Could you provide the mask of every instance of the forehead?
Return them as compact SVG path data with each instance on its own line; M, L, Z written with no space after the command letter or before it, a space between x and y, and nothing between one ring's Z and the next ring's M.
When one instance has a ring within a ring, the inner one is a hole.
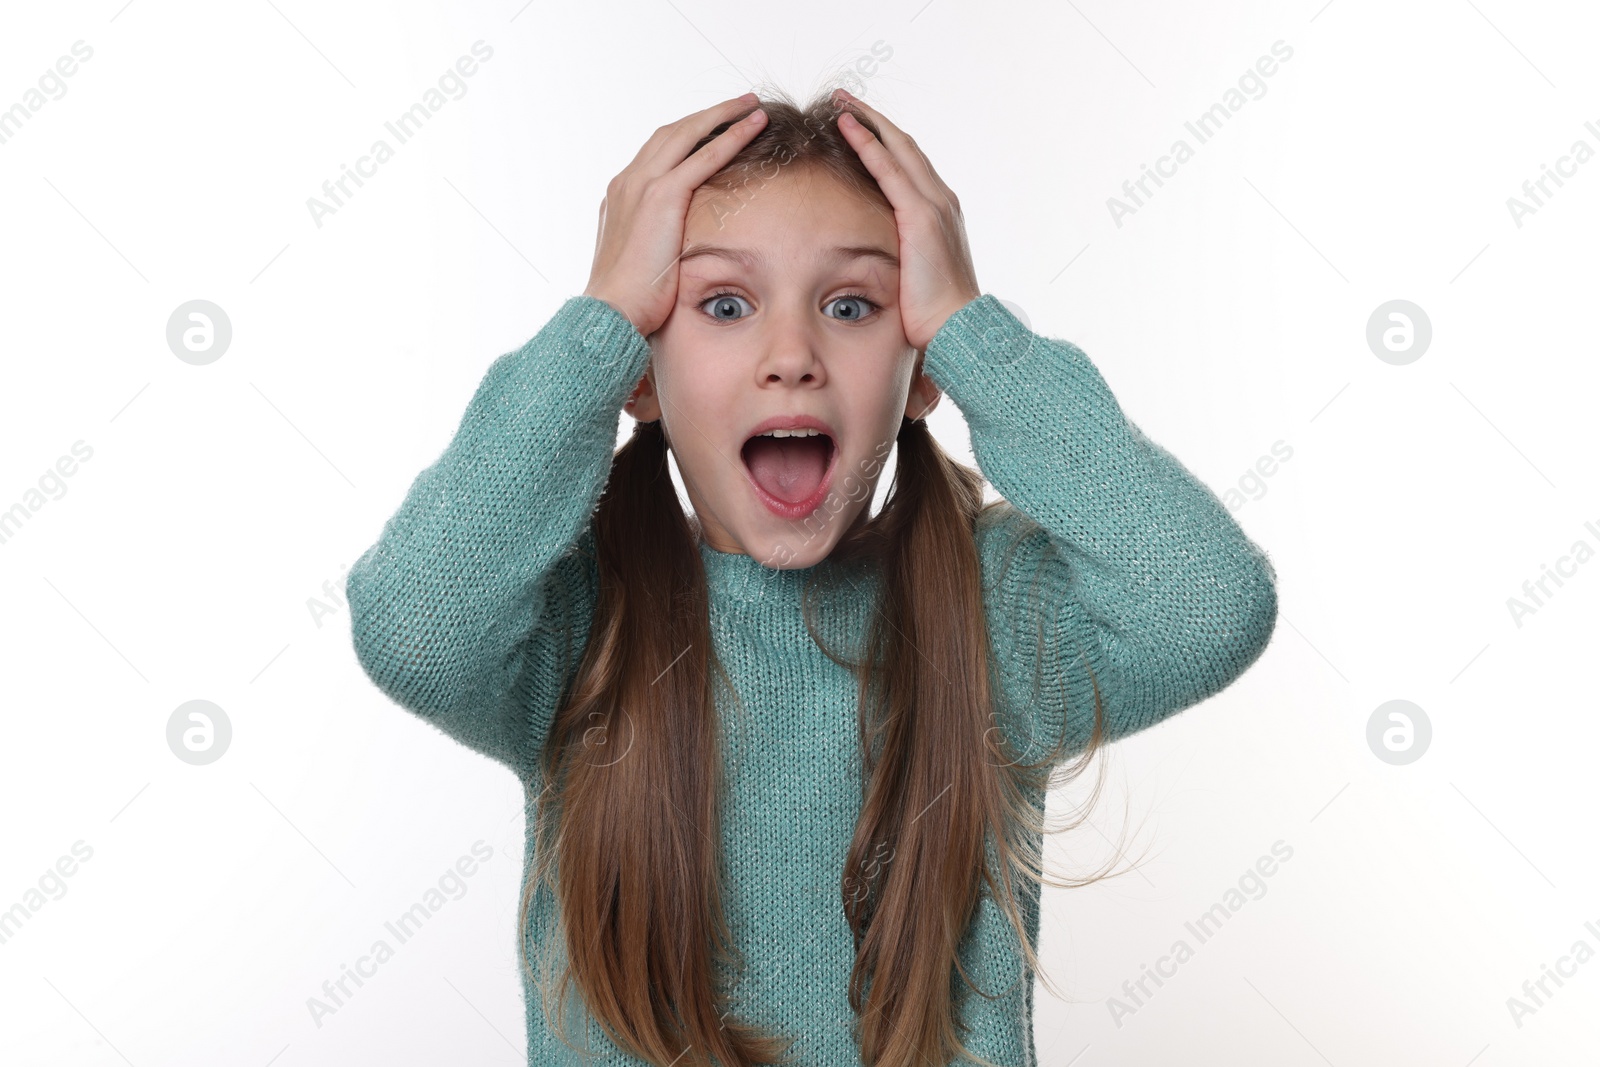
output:
M793 168L766 178L757 170L729 191L700 187L695 192L685 219L684 250L704 245L758 251L759 260L747 260L743 265L752 270L781 263L823 265L819 255L840 247L875 246L893 255L897 248L897 231L889 208L866 199L827 173L812 169ZM700 262L728 262L708 257Z

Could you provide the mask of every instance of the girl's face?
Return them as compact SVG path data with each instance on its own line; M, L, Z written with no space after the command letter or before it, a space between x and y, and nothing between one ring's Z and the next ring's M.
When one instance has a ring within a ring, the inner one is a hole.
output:
M625 409L639 422L660 419L706 542L717 551L749 554L771 568L806 568L827 557L843 533L865 517L903 416L918 418L932 409L941 394L921 371L921 356L905 339L898 307L898 236L891 209L867 203L823 171L779 171L772 179L756 179L732 194L697 189L687 213L676 306L651 340L652 360ZM829 436L780 438L752 436L775 420L781 425L812 419Z

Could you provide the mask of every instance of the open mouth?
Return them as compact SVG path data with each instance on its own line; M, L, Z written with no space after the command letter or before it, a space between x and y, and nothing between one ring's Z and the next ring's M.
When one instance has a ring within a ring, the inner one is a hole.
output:
M747 439L740 453L748 479L764 505L775 514L788 519L804 518L821 505L828 492L840 452L833 437L822 431L798 431L792 436L781 430L769 435L756 434Z

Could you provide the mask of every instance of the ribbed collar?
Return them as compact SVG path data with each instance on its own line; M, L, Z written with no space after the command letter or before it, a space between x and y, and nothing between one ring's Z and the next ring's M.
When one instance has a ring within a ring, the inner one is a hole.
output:
M808 568L782 569L765 566L761 561L746 553L726 553L713 548L702 538L698 545L706 577L709 599L716 604L731 601L748 604L766 601L787 606L800 604L800 596L809 577L827 562L823 561Z

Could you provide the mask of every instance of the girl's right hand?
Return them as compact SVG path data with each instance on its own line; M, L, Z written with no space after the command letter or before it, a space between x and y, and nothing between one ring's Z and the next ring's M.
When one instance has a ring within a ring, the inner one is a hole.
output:
M650 336L668 318L678 296L678 272L687 212L694 191L742 149L765 125L765 113L758 109L691 155L689 150L718 124L729 120L758 100L752 92L659 127L628 166L609 183L600 207L595 255L585 295L603 300L628 318L642 336Z

